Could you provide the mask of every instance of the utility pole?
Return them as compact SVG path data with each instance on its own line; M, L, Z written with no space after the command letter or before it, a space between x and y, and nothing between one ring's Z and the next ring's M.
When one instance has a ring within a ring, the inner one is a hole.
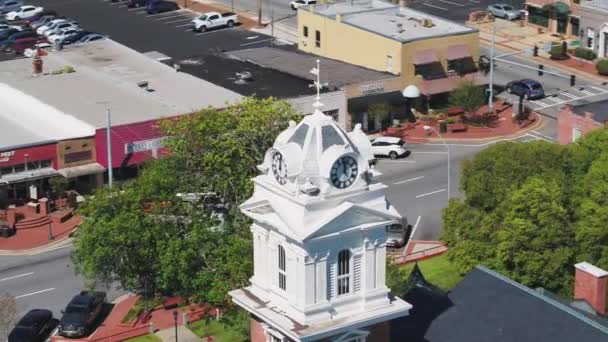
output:
M494 62L495 48L496 26L497 25L493 24L492 35L491 45L490 60L490 67L489 86L488 112L493 112L493 99L494 91L493 93L494 75Z
M258 0L258 27L262 28L262 4L263 0Z
M113 178L112 154L111 135L111 112L109 108L107 110L107 125L106 129L107 145L107 149L108 171L108 184L110 188L112 188Z
M270 10L271 11L270 16L271 14L271 35L270 46L273 47L274 43L274 9L272 6Z

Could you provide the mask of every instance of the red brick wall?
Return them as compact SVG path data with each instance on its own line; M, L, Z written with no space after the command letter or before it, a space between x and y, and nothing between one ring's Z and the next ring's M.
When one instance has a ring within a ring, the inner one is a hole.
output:
M563 145L567 144L572 142L573 130L575 128L580 129L583 135L596 128L604 126L602 124L592 119L593 113L588 113L584 116L578 115L574 113L569 105L565 105L558 115L558 142Z
M250 332L251 342L266 342L266 337L264 333L264 330L260 322L258 321L253 317L251 317L250 322Z
M390 342L390 322L389 321L380 323L374 325L369 328L370 333L367 338L367 341L374 342Z
M605 315L606 313L606 296L608 277L598 278L588 273L577 268L575 272L575 278L574 299L582 299L586 301L600 314Z

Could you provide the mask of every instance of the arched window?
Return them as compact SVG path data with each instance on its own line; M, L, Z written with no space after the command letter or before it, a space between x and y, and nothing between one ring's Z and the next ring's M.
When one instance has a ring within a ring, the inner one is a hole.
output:
M350 293L350 250L341 250L338 255L338 272L337 276L338 284L338 295Z
M279 245L278 248L278 270L279 284L279 288L283 290L286 290L286 259L285 250L283 246Z

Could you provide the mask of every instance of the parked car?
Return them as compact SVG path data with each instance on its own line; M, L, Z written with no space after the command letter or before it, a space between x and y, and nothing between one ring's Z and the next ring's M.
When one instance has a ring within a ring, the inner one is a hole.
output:
M38 38L38 35L33 31L27 31L23 30L25 31L19 31L12 34L5 39L0 41L0 49L4 50L9 46L13 44L14 44L17 39L30 38Z
M167 12L174 11L179 9L179 6L174 2L162 0L158 1L152 1L148 2L146 6L146 10L148 14L155 14Z
M98 318L102 311L103 305L106 299L106 294L103 292L95 292L82 291L78 295L74 296L67 306L62 312L63 315L59 323L58 330L59 335L66 337L81 337L89 335L92 331L93 325Z
M20 30L16 28L11 28L4 30L0 31L0 41L2 41L6 39L10 36L15 33L20 32Z
M515 10L512 6L505 4L495 4L488 6L487 11L491 13L495 17L502 18L510 20L520 19L522 13L518 10Z
M67 27L69 28L59 29L54 32L47 37L48 41L52 43L62 41L69 36L75 34L79 32L79 29L77 29L73 27Z
M23 2L20 0L11 0L3 3L0 3L0 14L4 14L18 9L22 6L23 6Z
M27 22L31 24L32 23L35 21L36 21L43 17L50 17L57 18L58 16L57 12L50 10L43 10L43 11L25 20Z
M312 5L316 4L318 2L315 0L292 0L290 6L292 10L296 10L301 7L305 6Z
M16 29L21 30L21 27L17 25L13 25L2 23L0 23L0 32L13 28Z
M12 21L17 21L23 19L27 19L35 16L40 13L42 13L44 9L41 7L26 5L27 6L22 6L18 9L7 13L5 16L6 19Z
M83 37L76 42L78 44L84 44L89 43L91 42L105 39L106 37L102 35L94 33L92 33Z
M146 6L150 0L128 0L127 5L129 8L140 7Z
M541 84L537 81L530 79L523 79L518 81L512 81L507 84L506 89L508 93L517 95L518 96L523 96L527 100L542 99L545 95L544 90Z
M37 28L36 31L37 33L42 35L46 31L52 31L58 28L59 25L66 23L76 25L76 23L72 21L62 18L58 18L60 19L55 19Z
M30 58L34 57L37 53L38 49L47 51L51 49L52 45L47 42L40 42L34 46L30 48L25 49L23 52L23 56Z
M410 153L406 148L406 142L399 138L395 137L382 136L371 140L372 147L372 151L375 156L387 156L391 158L391 159L395 159L399 157L408 155Z
M46 37L47 37L54 31L70 28L75 29L79 29L79 26L70 22L63 22L55 25L46 30L43 30L42 35Z
M387 247L398 248L402 247L406 244L409 239L412 232L412 226L408 224L407 220L404 216L402 223L393 224L386 226L386 236L387 240L386 245Z
M61 40L62 45L66 45L74 43L78 41L84 37L90 34L92 34L92 32L84 30L81 30L71 35L67 36Z
M45 15L30 23L30 27L32 27L32 29L36 29L52 21L58 19L54 16L50 15Z
M209 29L220 27L232 27L239 22L238 17L235 13L229 12L224 13L212 12L208 12L195 19L191 21L193 26L193 30L199 32L203 32Z
M33 309L24 315L10 333L8 337L8 342L45 342L57 324L57 320L53 318L52 311L41 309Z
M22 54L26 49L35 47L39 44L45 42L49 42L45 39L41 39L37 37L27 37L21 38L16 39L11 43L7 45L4 51L9 53Z

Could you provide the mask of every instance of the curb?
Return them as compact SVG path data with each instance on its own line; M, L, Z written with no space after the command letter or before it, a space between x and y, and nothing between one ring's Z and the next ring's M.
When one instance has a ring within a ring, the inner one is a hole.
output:
M469 142L470 143L475 142L484 143L493 141L497 141L509 139L514 139L528 133L529 132L543 126L546 123L542 116L538 113L534 112L538 119L535 123L514 133L506 135L499 135L483 138L447 138L443 139L436 137L406 137L406 139L413 144L422 144L426 142L438 142L442 143L444 141L447 143ZM410 140L420 140L420 142L413 142Z
M41 246L28 249L20 250L0 250L0 256L20 256L38 254L53 250L56 248L62 247L69 244L65 242L72 242L74 233L77 231L79 226L77 226L71 231L66 235L46 245Z

